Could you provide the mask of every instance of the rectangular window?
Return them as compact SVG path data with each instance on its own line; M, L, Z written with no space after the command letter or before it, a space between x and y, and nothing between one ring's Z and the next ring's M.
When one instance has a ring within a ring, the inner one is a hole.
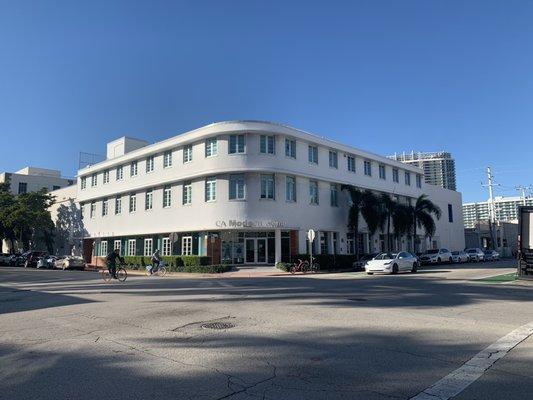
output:
M286 179L286 201L291 202L296 202L296 182L295 177L291 176L287 176Z
M399 170L397 168L393 168L392 172L393 180L395 183L399 183Z
M311 163L318 164L318 147L316 146L309 145L308 148L308 161Z
M145 194L145 210L152 210L153 208L153 190L151 189L149 190L147 190Z
M96 213L96 204L95 202L91 202L90 207L90 218L94 218Z
M366 160L364 162L364 173L366 176L370 176L372 175L371 162L372 161Z
M187 181L183 183L183 195L182 202L183 200L183 205L187 205L192 203L192 183L191 181Z
M339 193L338 185L334 184L330 184L330 205L334 207L338 207L338 191Z
M386 172L385 165L379 165L379 178L385 180L386 178Z
M417 188L421 188L422 186L422 176L419 174L417 174L416 177L416 184Z
M84 219L85 209L85 205L86 204L80 203L80 215L81 219Z
M216 178L212 177L211 178L207 178L205 182L205 200L206 202L215 201L216 199Z
M153 239L151 238L146 238L148 239L144 239L144 256L146 257L150 257L153 253Z
M25 182L19 182L18 189L18 194L23 194L27 193L27 183Z
M115 240L114 243L113 249L116 250L118 249L119 250L119 254L121 254L122 247L122 243L121 240Z
M82 190L86 189L87 181L86 177L81 177L81 190ZM20 187L20 183L19 184L19 188L21 188ZM21 190L19 189L19 194Z
M136 203L137 197L136 199L136 194L130 194L129 199L129 212L131 213L136 212Z
M117 196L115 199L115 213L116 215L121 214L121 208L122 210L121 204L122 206L122 200L121 196Z
M100 256L107 256L108 250L108 242L104 240L100 242Z
M313 180L309 182L309 190L310 200L310 204L318 205L319 203L319 195L318 182Z
M229 200L245 200L245 178L244 174L232 174L229 178Z
M338 168L338 153L335 151L330 150L329 153L329 166L332 168Z
M162 239L162 256L170 256L172 252L171 240L167 237L163 238Z
M214 138L210 138L205 141L205 157L217 156L218 152L218 141L216 137Z
M409 186L410 186L411 182L410 177L410 173L406 171L405 174L405 184Z
M347 156L347 170L351 172L356 172L355 156Z
M168 185L164 187L163 192L163 208L166 208L171 207L172 190L170 185Z
M240 154L245 153L245 146L246 148L245 139L245 135L230 135L229 138L229 154Z
M453 209L452 204L448 204L448 218L450 223L453 223Z
M91 177L91 186L93 187L97 186L97 174L95 173L93 173Z
M275 178L273 174L261 174L261 196L260 194L261 199L275 199Z
M275 153L275 136L261 135L260 138L260 153L266 154L270 154L274 155Z
M164 168L168 168L172 166L172 151L170 150L163 152L163 166Z
M135 256L136 254L136 241L135 239L131 239L129 240L128 241L128 256Z
M182 255L192 255L192 237L190 236L186 236L182 237Z
M137 176L138 174L138 162L136 161L132 161L130 165L130 176L133 177Z
M155 162L154 156L148 156L146 159L146 173L150 173L150 172L154 171L154 160Z
M186 163L191 162L193 158L193 152L192 154L193 148L191 144L190 144L183 147L183 162Z
M288 158L289 157L296 159L296 141L294 140L289 139L285 139L285 154Z
M109 170L104 170L103 175L103 184L108 184L110 180L110 174Z
M108 207L109 207L108 203L108 199L106 197L102 202L102 216L107 216L108 214Z
M123 166L118 166L116 169L116 180L122 180L123 178Z
M55 185L53 185L53 189L54 191L59 189L62 187Z

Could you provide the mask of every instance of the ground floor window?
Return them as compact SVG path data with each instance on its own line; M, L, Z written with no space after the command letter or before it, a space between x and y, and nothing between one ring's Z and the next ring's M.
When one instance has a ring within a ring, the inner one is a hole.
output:
M323 254L328 254L329 252L328 240L327 236L327 232L320 232L320 253Z
M153 239L151 238L147 239L144 239L144 256L147 257L151 256L153 252Z
M102 241L100 244L100 255L103 256L107 256L108 249L108 245L107 241Z
M121 254L122 247L121 240L116 240L114 241L114 245L113 249L116 250L118 249L119 250L119 254Z
M192 255L192 236L185 236L183 237L182 238L182 255Z
M170 256L172 252L171 240L167 237L166 237L162 239L162 255L165 256Z
M128 250L127 255L130 256L135 256L136 254L136 240L134 239L130 239L128 242Z

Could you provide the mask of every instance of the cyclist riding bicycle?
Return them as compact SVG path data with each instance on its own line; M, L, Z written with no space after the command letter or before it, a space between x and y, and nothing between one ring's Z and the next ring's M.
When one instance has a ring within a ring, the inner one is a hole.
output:
M114 249L111 253L110 252L106 258L107 263L107 267L113 279L118 279L116 273L116 262L117 258L123 263L125 262L123 257L120 256L120 251L119 249Z
M152 274L156 272L159 267L161 263L160 252L159 254L159 249L156 249L151 258L152 265L152 269L150 270L150 274Z

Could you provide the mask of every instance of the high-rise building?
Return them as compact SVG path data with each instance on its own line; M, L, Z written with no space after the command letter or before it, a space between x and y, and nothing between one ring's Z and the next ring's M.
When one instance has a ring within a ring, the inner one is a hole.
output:
M495 221L506 222L517 221L518 217L518 208L523 205L533 206L533 197L494 197ZM463 204L463 212L465 228L474 228L477 222L485 222L489 220L490 216L489 205L489 201L484 202L468 203Z
M396 153L392 156L389 156L391 159L416 166L423 169L426 183L456 191L455 161L450 153L442 151L443 152L415 152L413 151L409 153Z

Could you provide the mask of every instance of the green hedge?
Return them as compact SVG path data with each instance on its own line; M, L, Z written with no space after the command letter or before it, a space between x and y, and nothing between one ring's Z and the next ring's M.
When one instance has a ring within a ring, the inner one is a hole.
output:
M204 256L163 256L161 258L169 271L177 271L185 267L210 266L210 257ZM146 256L124 256L125 262L132 269L144 269L146 265L151 265L151 257Z
M347 269L352 268L353 264L356 260L356 255L336 254L338 255L328 254L318 254L313 256L314 260L320 265L320 270ZM295 263L300 259L309 261L309 254L297 254L292 257L292 261Z
M217 265L202 265L192 266L194 265L184 266L178 270L181 272L194 273L222 273L227 272L233 269L233 266L228 264L219 264Z
M279 262L276 264L276 268L281 270L285 272L290 272L290 268L292 267L293 263Z

